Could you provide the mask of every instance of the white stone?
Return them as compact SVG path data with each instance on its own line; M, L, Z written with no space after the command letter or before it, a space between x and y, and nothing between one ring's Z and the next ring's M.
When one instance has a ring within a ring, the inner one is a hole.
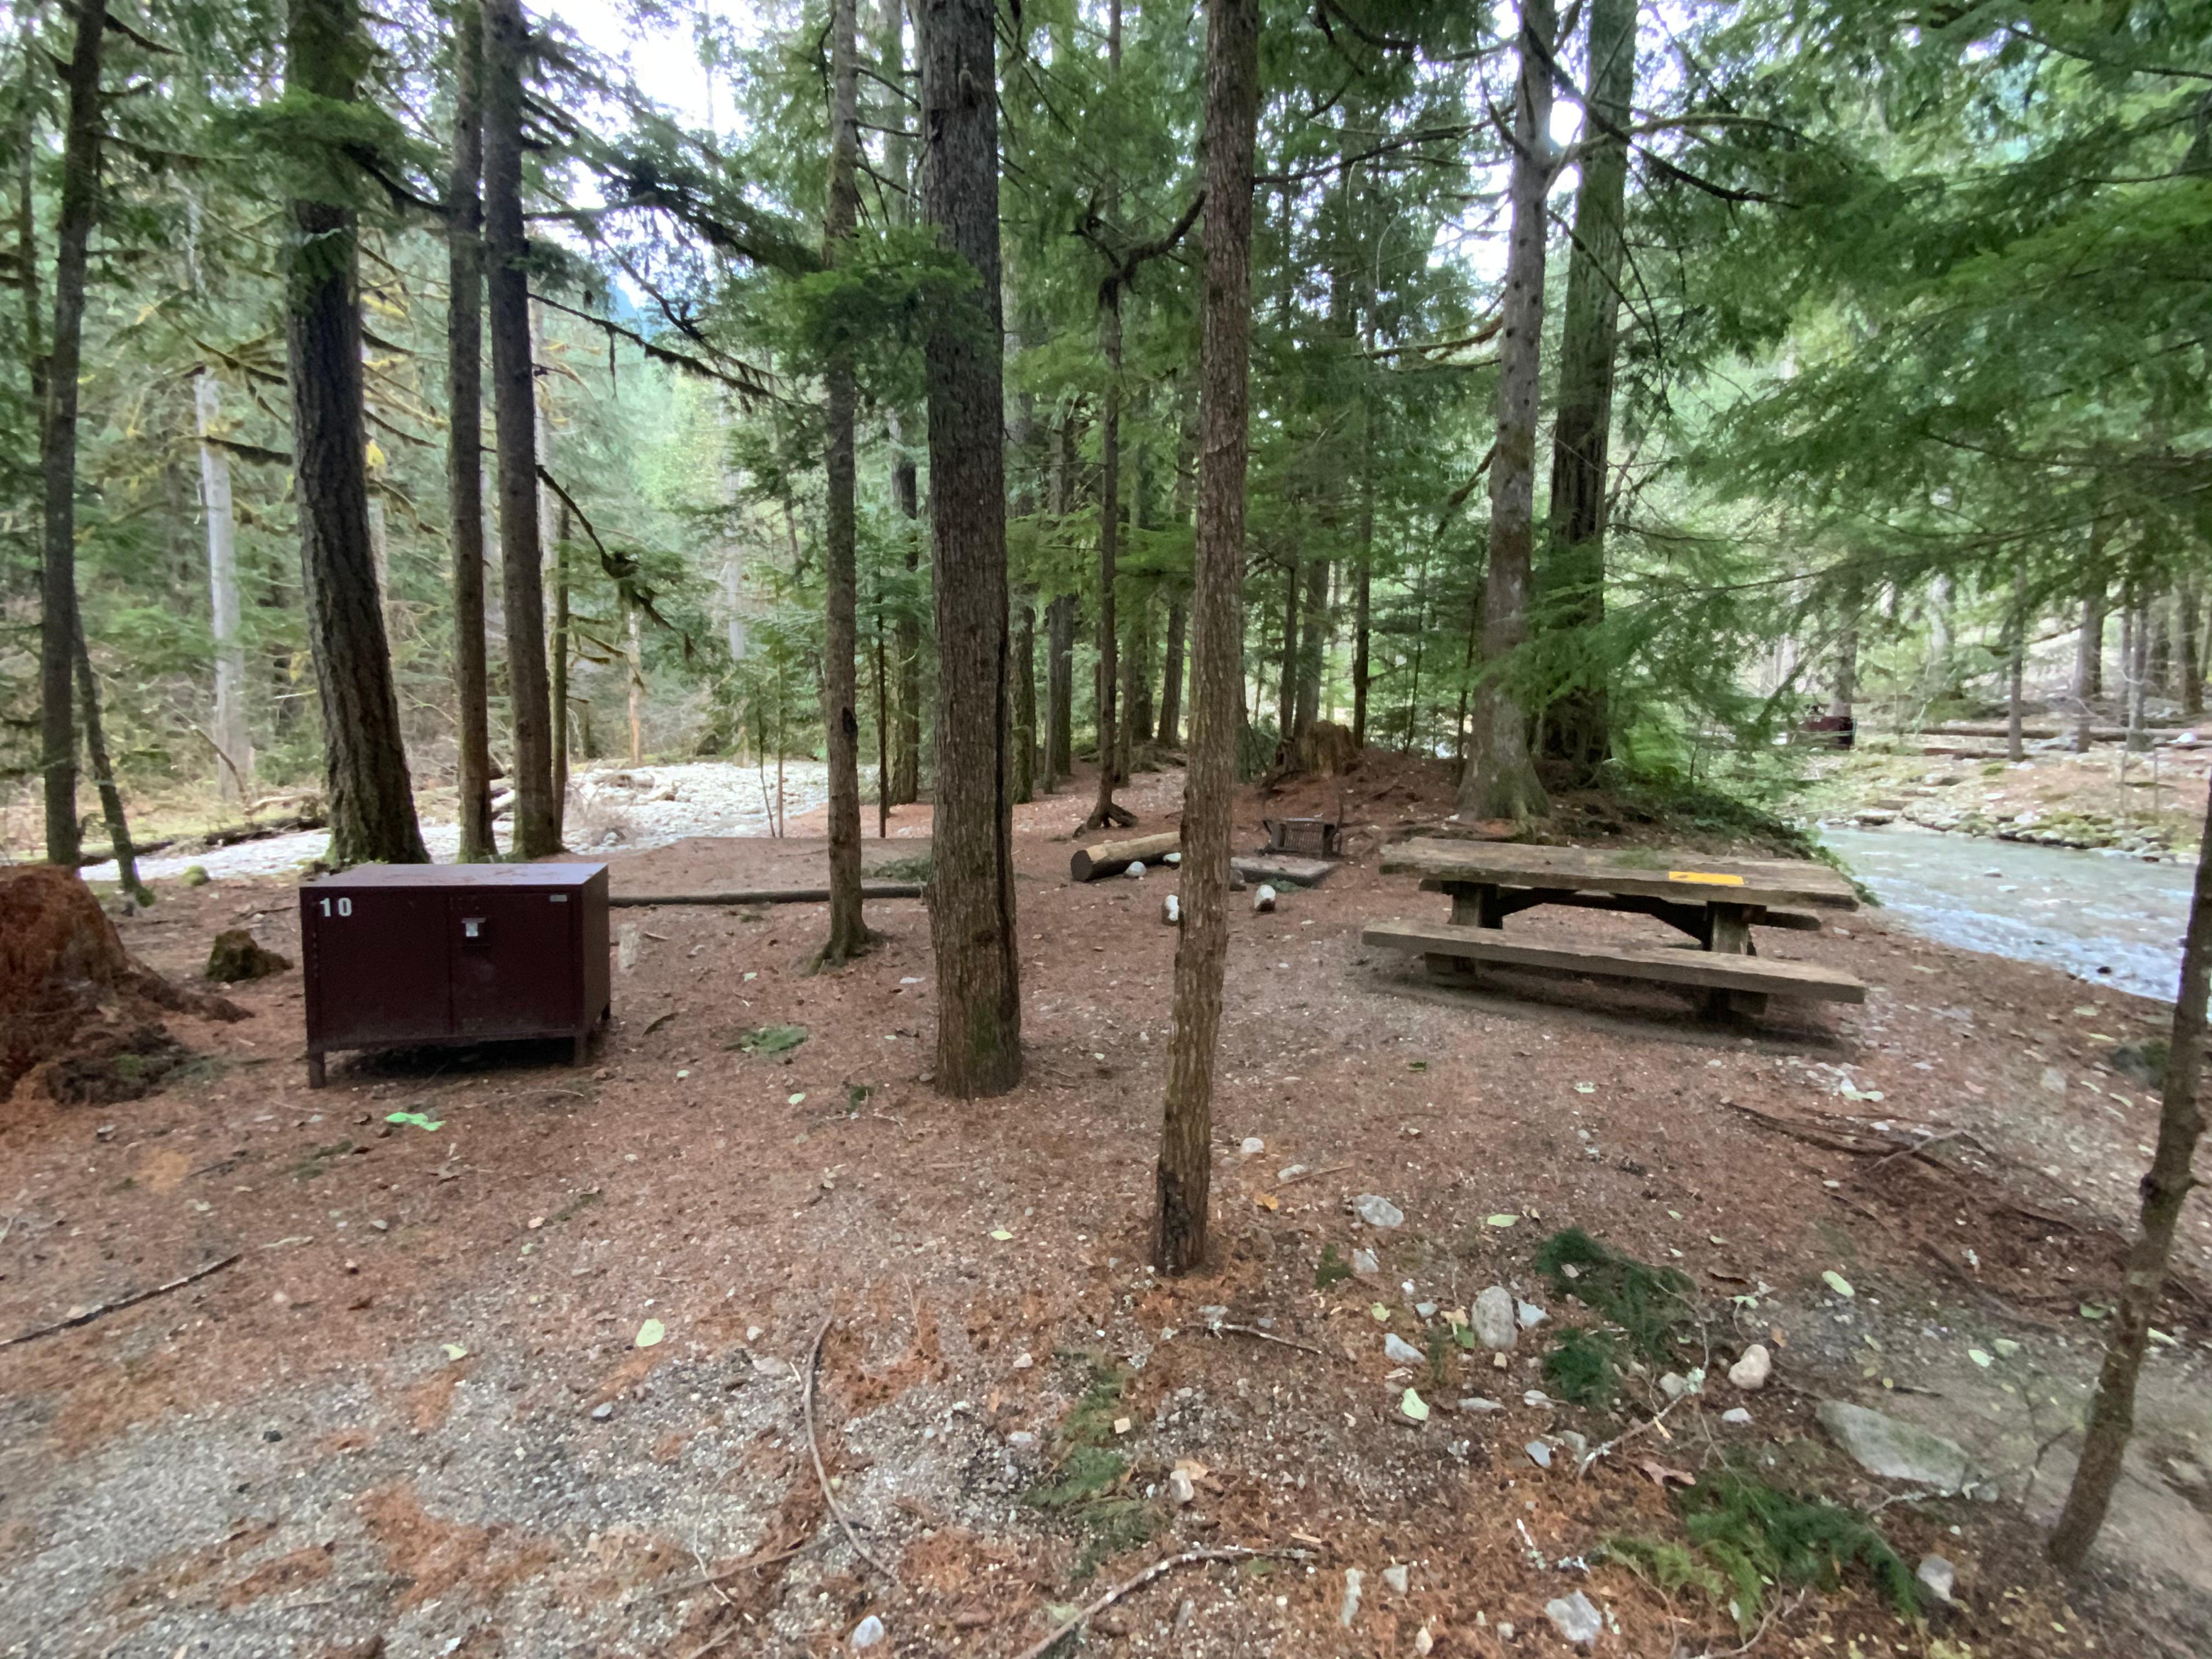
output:
M1747 1392L1755 1391L1764 1387L1771 1376L1772 1366L1771 1355L1764 1344L1753 1343L1748 1346L1728 1372L1728 1380L1737 1389Z
M1366 1249L1354 1249L1352 1259L1352 1267L1356 1276L1370 1277L1378 1274L1380 1270L1379 1259L1375 1252Z
M1565 1597L1547 1601L1544 1611L1565 1639L1577 1648L1587 1650L1594 1645L1605 1629L1601 1614L1579 1589Z
M1259 1155L1265 1152L1265 1143L1262 1138L1256 1136L1244 1138L1240 1146L1240 1153L1247 1158Z
M1516 1311L1518 1324L1523 1330L1533 1328L1548 1319L1548 1313L1538 1305L1524 1301L1517 1302Z
M1262 884L1255 891L1253 909L1256 913L1272 913L1276 909L1277 896L1275 889L1271 885Z
M1386 1198L1372 1194L1361 1194L1354 1202L1354 1210L1359 1219L1372 1227L1381 1230L1395 1229L1402 1225L1406 1218L1403 1212Z
M1340 1625L1345 1628L1350 1628L1357 1616L1360 1607L1364 1576L1361 1569L1347 1568L1344 1575L1345 1586L1340 1613Z
M1475 1338L1482 1346L1493 1352L1510 1351L1516 1345L1518 1326L1515 1298L1504 1286L1493 1285L1480 1291L1472 1306L1470 1322Z
M1187 1471L1179 1468L1171 1471L1167 1480L1167 1489L1171 1501L1178 1506L1187 1506L1194 1502L1197 1495L1194 1480Z
M1425 1363L1425 1356L1418 1349L1394 1333L1385 1334L1384 1347L1386 1356L1393 1362L1402 1364L1417 1364Z
M1955 1569L1953 1564L1941 1555L1929 1554L1919 1562L1916 1574L1917 1581L1939 1601L1947 1605L1953 1602L1955 1581Z
M878 1616L871 1614L860 1622L854 1629L849 1638L849 1645L856 1651L872 1648L884 1642L887 1632L883 1621Z
M1546 1442L1539 1439L1528 1443L1523 1449L1526 1455L1539 1468L1547 1469L1552 1466L1553 1457L1551 1449Z
M1409 1589L1409 1569L1402 1565L1394 1565L1383 1570L1382 1577L1390 1589L1401 1595L1406 1595Z
M1170 893L1164 896L1160 918L1164 925L1178 926L1181 920L1181 908L1179 896Z
M1749 1411L1743 1407L1731 1407L1722 1414L1722 1422L1733 1426L1749 1426L1753 1419Z

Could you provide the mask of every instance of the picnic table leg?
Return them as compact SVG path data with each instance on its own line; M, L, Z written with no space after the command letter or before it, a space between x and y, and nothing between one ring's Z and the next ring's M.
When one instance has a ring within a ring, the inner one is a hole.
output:
M1503 909L1499 887L1491 884L1453 884L1449 889L1451 899L1450 921L1453 925L1496 928L1503 927ZM1431 953L1425 957L1425 965L1432 976L1462 984L1480 982L1483 964L1462 958Z
M1706 949L1716 953L1739 955L1755 954L1751 939L1748 907L1732 903L1715 902L1709 904ZM1716 1015L1753 1016L1765 1012L1767 999L1764 993L1712 989L1706 995L1707 1012Z

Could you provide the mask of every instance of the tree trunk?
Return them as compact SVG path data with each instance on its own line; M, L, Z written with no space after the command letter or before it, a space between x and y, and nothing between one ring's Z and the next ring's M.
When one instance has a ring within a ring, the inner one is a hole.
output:
M497 439L502 606L512 721L511 780L515 793L512 851L517 859L534 859L561 850L562 802L553 795L550 700L542 580L535 399L521 187L521 127L526 31L519 0L484 0L483 173L488 303Z
M2184 578L2178 592L2178 665L2181 712L2185 718L2203 714L2202 646L2202 594L2195 577Z
M2126 749L2130 752L2142 752L2148 748L2145 707L2148 682L2148 629L2145 607L2132 588L2125 629Z
M836 349L825 369L827 435L824 562L826 610L823 689L828 766L829 934L817 959L824 968L838 966L866 951L868 940L862 905L856 668L857 636L856 392L854 370L848 351ZM857 223L858 76L856 0L832 0L830 21L831 87L830 144L824 240L824 265L835 268Z
M1609 475L1609 434L1617 344L1626 145L1606 131L1627 128L1634 89L1638 0L1590 0L1588 32L1589 100L1562 326L1549 500L1550 578L1555 594L1552 625L1584 632L1600 625L1604 615L1606 507ZM1548 755L1568 763L1579 779L1591 776L1609 754L1609 702L1601 684L1575 685L1553 705L1545 721Z
M1846 622L1837 636L1833 659L1832 686L1828 714L1832 716L1851 718L1855 703L1858 641L1856 621L1855 617Z
M2179 990L2169 1036L2158 1139L2149 1169L2141 1182L2140 1231L2130 1250L2120 1300L2085 1429L2081 1457L2068 1497L2046 1547L2051 1560L2069 1572L2080 1570L2106 1515L2133 1429L2135 1395L2152 1322L2158 1309L2184 1205L2193 1185L2191 1165L2204 1126L2198 1095L2205 1041L2208 995L2212 995L2212 802L2209 805L2183 951Z
M2074 695L2077 706L2076 726L2070 746L2075 753L2086 753L2091 746L2094 716L2092 704L2100 677L2104 623L2104 597L2101 581L2097 591L2083 599L2073 682Z
M1182 915L1174 972L1174 1001L1152 1240L1152 1263L1164 1273L1185 1273L1206 1260L1209 1218L1213 1082L1228 941L1227 903L1242 659L1241 617L1248 430L1251 229L1255 140L1259 95L1257 0L1208 0L1205 116L1201 149L1206 195L1200 355L1201 471L1192 605L1193 655L1192 724L1182 824Z
M1075 595L1057 595L1048 606L1047 714L1045 781L1048 792L1073 775L1073 652L1077 618Z
M152 896L139 878L125 807L105 739L99 690L92 668L80 616L72 653L86 748L118 872L118 883L124 892L142 902L151 902Z
M981 285L939 307L925 344L936 613L939 659L931 919L939 1001L934 1080L940 1093L963 1098L1005 1093L1021 1079L1020 1009L1006 757L1008 640L994 6L990 0L925 0L921 12L924 217L978 274Z
M1297 562L1286 557L1281 567L1284 592L1278 696L1279 764L1288 765L1296 724L1301 584Z
M1184 669L1186 605L1180 592L1171 598L1168 610L1162 688L1155 741L1162 749L1176 749L1180 742L1182 684Z
M2108 592L2104 580L2100 576L2093 591L2083 600L2083 642L2079 647L2086 672L2080 680L2081 694L2085 699L2102 697L2104 690L2103 661L2108 611ZM2101 523L2093 527L2091 543L2091 564L2101 569L2106 550L2106 536Z
M1363 458L1355 586L1352 674L1353 706L1352 731L1354 752L1363 750L1367 744L1371 660L1371 591L1374 531L1374 416L1370 398L1363 406Z
M619 601L625 620L626 651L626 711L629 736L628 761L635 767L644 761L641 725L643 684L641 653L641 631L638 605L625 594Z
M1119 422L1121 404L1121 333L1118 307L1109 305L1102 316L1101 328L1107 379L1102 403L1098 556L1099 590L1096 621L1098 658L1096 696L1098 773L1097 795L1084 827L1087 830L1131 821L1111 798L1119 778L1120 733L1117 728L1119 679L1116 593L1121 508ZM1118 20L1118 4L1111 14Z
M489 687L485 621L482 417L483 218L481 198L483 30L475 0L462 0L454 19L455 93L452 167L447 205L449 297L447 318L447 488L455 638L453 665L457 712L457 809L461 863L488 862L498 856L490 810Z
M1036 595L1032 589L1017 592L1014 601L1013 800L1017 804L1029 803L1036 794L1035 774L1037 757L1037 710L1036 695Z
M910 605L898 617L894 631L894 645L898 664L898 715L893 736L891 801L895 805L913 803L919 799L919 762L921 729L922 635L915 613ZM893 501L910 526L904 565L918 579L921 562L917 521L920 513L917 468L911 455L903 450L897 422L892 421L891 434L895 454L892 476Z
M72 54L64 76L68 102L58 235L52 335L44 374L45 399L40 428L44 512L40 599L40 733L46 855L51 862L75 869L82 846L76 805L76 736L71 692L78 623L76 568L75 488L82 334L89 237L97 216L104 118L100 82L106 0L78 0Z
M1551 64L1557 27L1553 0L1522 0L1510 196L1512 212L1504 307L1496 447L1490 476L1492 507L1483 625L1483 678L1474 698L1472 757L1462 787L1459 811L1466 818L1526 820L1544 814L1548 805L1529 753L1527 710L1505 677L1527 635L1533 546L1534 453L1540 381L1547 231L1546 201L1554 157L1548 135L1553 97Z
M2024 665L2027 625L2027 572L2024 564L2016 568L2011 611L2008 620L2007 757L2015 764L2026 759L2022 730Z
M217 752L218 793L222 801L238 805L251 797L254 760L244 707L246 669L235 549L235 520L228 452L211 440L220 416L220 390L212 374L204 368L194 378L195 410L208 559L210 631L214 647L214 704L210 737Z
M1154 592L1149 587L1140 595L1131 623L1129 645L1122 666L1122 773L1126 782L1135 763L1139 749L1151 742L1157 714L1152 694Z
M293 458L301 532L303 589L321 710L331 860L337 864L427 862L414 807L369 536L362 349L354 215L346 207L295 198L288 258L287 344L294 411ZM355 0L292 0L287 46L287 90L348 104L356 100L357 65L368 56Z
M1328 592L1331 566L1326 559L1308 560L1305 568L1305 592L1301 608L1304 618L1299 644L1296 722L1291 747L1293 756L1304 755L1308 732L1319 716L1321 691L1332 631Z
M564 817L569 773L571 739L569 701L573 630L572 594L568 559L572 532L569 510L564 503L558 510L557 530L550 550L549 572L552 584L549 647L549 708L551 721L550 741L553 769L552 789L555 800L562 804ZM636 618L630 618L633 657L636 654ZM633 726L638 724L633 710Z

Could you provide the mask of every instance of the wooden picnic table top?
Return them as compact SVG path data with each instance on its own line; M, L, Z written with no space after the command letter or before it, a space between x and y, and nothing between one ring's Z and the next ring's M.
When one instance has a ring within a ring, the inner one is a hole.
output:
M1808 906L1846 910L1858 908L1850 881L1829 866L1811 860L1718 858L1701 854L1541 846L1437 838L1416 838L1387 852L1380 866L1384 874L1415 874L1438 884L1543 889L1660 898L1687 905L1721 903L1763 907Z

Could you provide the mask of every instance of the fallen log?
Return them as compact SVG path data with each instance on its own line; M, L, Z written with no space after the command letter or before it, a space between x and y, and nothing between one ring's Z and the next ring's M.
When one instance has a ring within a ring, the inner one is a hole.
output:
M727 906L827 902L830 896L829 888L775 889L691 894L611 895L607 902L611 908L643 908L665 906ZM926 884L913 883L878 883L862 884L863 901L919 898L925 896Z
M1121 873L1134 862L1152 862L1179 849L1181 838L1179 830L1120 842L1102 842L1088 848L1079 848L1070 858L1071 879L1079 882L1086 882Z

